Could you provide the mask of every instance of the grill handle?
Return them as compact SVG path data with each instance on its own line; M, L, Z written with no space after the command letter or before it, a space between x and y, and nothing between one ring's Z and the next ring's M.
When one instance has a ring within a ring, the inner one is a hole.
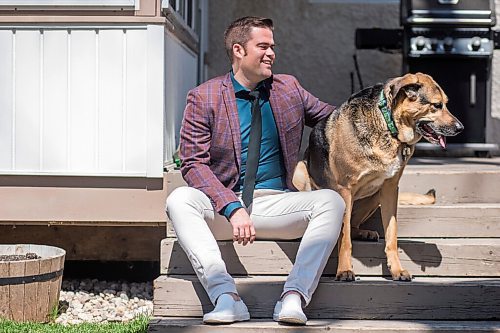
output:
M419 17L411 16L407 18L406 23L412 25L424 24L433 25L447 24L452 25L458 25L479 26L494 26L496 21L494 19L486 18L443 18L423 17Z
M471 75L470 73L470 106L474 106L476 103L476 74L472 73Z

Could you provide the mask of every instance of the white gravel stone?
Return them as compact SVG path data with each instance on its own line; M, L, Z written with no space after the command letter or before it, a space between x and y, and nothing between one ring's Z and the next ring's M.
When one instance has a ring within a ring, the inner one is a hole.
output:
M119 297L124 300L127 301L129 301L129 298L125 292L120 292ZM131 292L132 294L132 289Z
M129 283L121 281L103 281L86 279L84 280L64 280L62 284L62 289L60 295L60 305L64 312L56 318L56 323L69 324L76 324L84 322L95 322L93 323L106 322L129 321L142 314L151 315L153 307L152 296L152 282L140 283Z

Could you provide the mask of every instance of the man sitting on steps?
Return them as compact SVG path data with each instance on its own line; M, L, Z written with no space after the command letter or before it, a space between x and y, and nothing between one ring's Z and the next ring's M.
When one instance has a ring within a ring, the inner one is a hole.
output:
M233 69L223 76L212 79L189 92L180 134L181 173L189 187L180 187L173 191L167 199L167 213L172 222L179 241L216 309L202 317L205 323L228 323L250 319L247 307L239 296L234 281L227 271L219 250L216 240L232 240L244 245L252 244L255 239L293 239L302 238L293 267L285 283L283 292L274 309L273 320L286 323L305 324L307 319L301 308L309 303L340 232L345 205L342 199L336 192L327 189L310 192L297 192L290 181L299 158L299 151L304 125L313 126L332 112L335 108L322 102L301 87L293 75L272 75L272 68L275 58L272 19L244 16L230 24L224 33L225 47Z

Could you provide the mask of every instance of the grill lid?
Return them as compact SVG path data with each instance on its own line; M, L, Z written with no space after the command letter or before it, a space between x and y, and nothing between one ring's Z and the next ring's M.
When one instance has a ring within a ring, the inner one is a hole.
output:
M494 0L401 0L401 24L404 26L433 26L437 25L456 26L472 26L491 27L496 24L495 7Z

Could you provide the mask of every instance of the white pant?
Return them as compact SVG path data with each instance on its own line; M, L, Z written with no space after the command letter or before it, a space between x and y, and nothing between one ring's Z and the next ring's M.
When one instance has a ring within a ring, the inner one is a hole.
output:
M252 206L251 219L254 224L257 240L269 239L282 240L302 238L296 257L295 263L284 286L283 294L291 290L299 292L303 297L307 305L310 301L329 257L337 241L341 229L345 203L338 193L325 189L309 192L287 192L267 190L256 190ZM168 216L172 222L180 244L186 253L199 279L214 305L218 297L224 293L237 293L234 281L227 271L216 240L232 240L233 236L232 226L225 217L214 211L209 199L203 192L191 187L179 187L168 196L166 208Z

